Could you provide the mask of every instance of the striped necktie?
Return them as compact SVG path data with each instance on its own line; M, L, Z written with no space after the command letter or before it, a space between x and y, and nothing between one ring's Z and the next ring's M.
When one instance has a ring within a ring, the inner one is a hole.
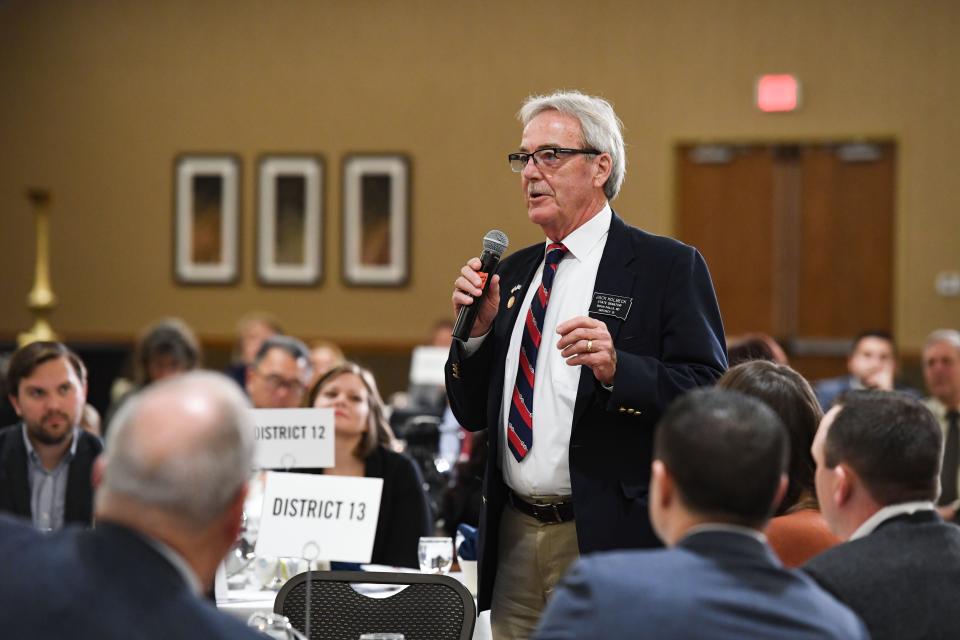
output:
M559 263L568 250L563 244L553 243L548 246L544 264L541 283L531 302L525 321L519 355L518 369L508 419L507 437L509 449L518 462L523 460L533 446L533 395L537 357L541 341L541 332L555 274Z

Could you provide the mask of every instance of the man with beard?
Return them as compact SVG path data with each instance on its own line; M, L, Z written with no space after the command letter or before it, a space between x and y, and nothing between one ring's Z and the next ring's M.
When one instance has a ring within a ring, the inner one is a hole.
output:
M0 430L0 510L30 518L36 528L46 531L56 530L71 522L90 526L92 519L92 496L91 473L93 462L103 449L101 441L80 428L87 387L85 368L79 357L64 345L56 342L34 342L19 349L11 358L8 371L9 398L21 422L20 427Z

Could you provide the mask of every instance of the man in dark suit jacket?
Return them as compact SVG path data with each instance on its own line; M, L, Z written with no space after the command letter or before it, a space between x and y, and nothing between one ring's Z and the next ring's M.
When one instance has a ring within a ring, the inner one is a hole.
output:
M490 443L481 528L479 607L492 609L493 630L498 637L526 637L533 629L548 593L578 552L660 545L649 524L646 505L653 427L669 401L689 389L715 382L726 366L722 324L707 266L696 250L671 239L654 236L624 224L607 203L617 194L624 175L624 149L620 124L609 103L574 91L529 99L519 114L524 127L520 152L508 156L514 171L520 172L530 221L540 226L548 240L522 250L504 260L484 291L478 258L464 265L452 296L456 312L478 298L479 310L468 341L453 344L446 369L447 394L456 419L469 430L488 429Z
M237 386L219 374L196 372L157 383L126 403L116 417L109 432L108 455L97 461L94 475L102 479L96 495L96 528L89 530L69 527L49 535L28 534L22 525L0 518L0 552L5 560L0 581L0 625L4 638L71 638L82 639L125 638L255 638L262 637L219 612L200 595L212 586L216 567L238 535L253 450L253 428L246 411L246 402Z
M943 522L933 506L939 491L939 470L943 437L935 418L921 402L902 394L867 391L851 393L825 416L811 448L817 465L817 493L822 511L833 532L848 541L812 559L803 567L813 578L862 617L874 640L894 640L956 638L960 632L960 611L956 606L956 592L960 579L960 528Z
M103 449L101 441L80 428L86 396L86 370L79 357L60 342L33 342L17 350L11 358L8 371L9 399L22 422L19 426L0 430L0 510L30 518L36 527L46 530L60 529L65 523L92 524L92 496L91 473L94 461Z
M650 512L654 528L671 549L599 553L580 560L561 583L547 607L535 638L542 640L606 638L710 639L773 638L867 638L866 631L856 616L800 572L784 568L772 552L761 532L787 487L788 434L777 416L764 403L735 391L714 389L693 391L673 404L658 426L650 494Z

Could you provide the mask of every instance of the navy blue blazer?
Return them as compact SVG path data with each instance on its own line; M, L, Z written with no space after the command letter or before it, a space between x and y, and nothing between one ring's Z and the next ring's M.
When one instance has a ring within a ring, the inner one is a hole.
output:
M193 594L175 568L141 536L133 531L116 525L101 523L91 530L69 527L47 536L0 515L0 556L4 557L0 582L0 628L5 639L70 638L75 640L201 638L249 640L262 640L262 636L215 609L213 604Z
M20 424L0 430L0 511L32 518L27 453ZM88 526L92 523L93 495L91 476L93 464L104 448L100 439L81 430L75 456L69 465L64 510L64 523L75 523Z
M784 568L765 544L743 533L720 531L703 531L686 537L673 549L602 553L579 560L553 593L534 637L540 640L574 640L624 638L739 640L749 638L808 639L868 639L867 631L855 614L834 599L801 572Z
M865 622L874 640L922 640L954 639L960 635L960 610L957 606L957 591L960 586L960 527L946 523L932 510L888 519L869 535L834 547L813 558L803 567L817 582L856 612Z
M612 392L604 389L587 368L582 369L574 411L569 460L577 534L581 553L622 548L652 547L661 545L648 522L647 499L654 426L672 400L691 388L713 384L726 368L725 340L717 301L705 261L695 249L672 239L653 235L629 226L614 214L595 281L594 291L633 300L625 320L608 315L590 315L606 323L617 351L617 368ZM446 367L446 386L451 408L461 425L471 430L488 429L490 451L484 483L484 505L481 515L478 604L481 610L489 607L497 565L497 531L507 492L499 467L504 363L511 333L521 304L507 305L512 294L521 301L545 255L543 242L513 253L499 265L501 303L491 331L478 351L467 359L460 343L454 341Z

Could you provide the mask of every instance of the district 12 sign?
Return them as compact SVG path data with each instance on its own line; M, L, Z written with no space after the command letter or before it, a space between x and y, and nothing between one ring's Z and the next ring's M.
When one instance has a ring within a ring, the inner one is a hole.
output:
M255 467L262 469L286 469L329 467L334 466L334 411L330 408L306 408L302 409L250 409L254 421L256 442Z

